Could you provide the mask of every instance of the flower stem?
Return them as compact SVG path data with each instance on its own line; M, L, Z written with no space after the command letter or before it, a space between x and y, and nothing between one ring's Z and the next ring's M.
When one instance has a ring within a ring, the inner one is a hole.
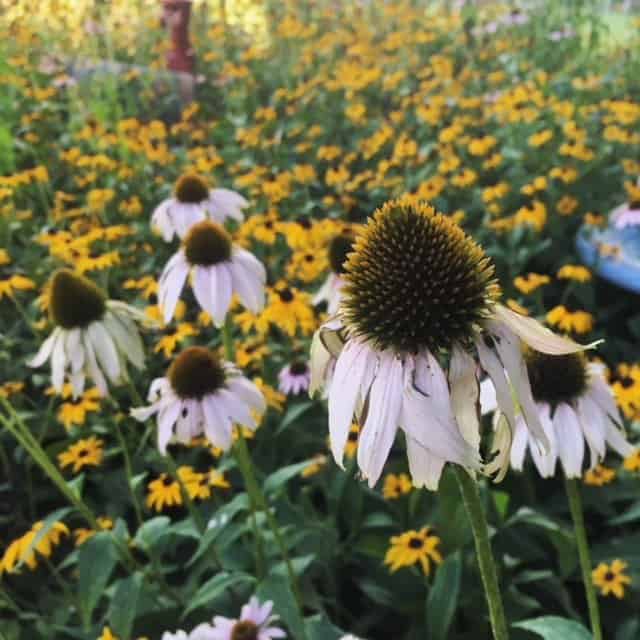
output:
M136 495L135 489L132 482L133 478L133 472L131 458L127 446L126 440L121 428L121 426L117 419L115 421L115 428L119 441L125 464L125 471L127 478L127 482L136 516L137 523L139 527L143 524L142 512Z
M595 640L603 640L599 608L592 578L592 566L583 513L581 498L577 479L565 478L565 486L573 522L582 574L588 607L591 629Z
M496 567L491 548L486 520L481 503L477 485L464 468L456 465L454 467L457 479L472 529L479 566L488 606L494 640L508 640L509 635L498 580Z

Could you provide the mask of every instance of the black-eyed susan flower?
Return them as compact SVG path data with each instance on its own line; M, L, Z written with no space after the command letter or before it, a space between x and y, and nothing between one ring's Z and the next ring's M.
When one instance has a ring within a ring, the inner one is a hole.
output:
M593 328L594 321L592 316L589 312L582 310L569 310L565 305L558 305L549 311L546 315L547 322L552 326L557 328L566 333L571 333L581 335L590 332Z
M635 472L640 471L640 449L635 449L632 453L625 458L623 463L624 469L631 472Z
M385 499L392 500L400 498L403 495L410 493L413 487L410 477L405 473L396 474L390 473L384 477L383 492L383 496Z
M278 327L292 338L299 329L305 335L311 334L317 326L313 309L311 303L311 296L305 292L290 286L284 281L279 281L269 292L269 301L261 316L263 320Z
M612 595L619 599L624 598L626 587L631 584L631 578L625 572L628 563L616 558L611 564L601 563L592 571L592 576L593 584L599 588L601 595L605 596Z
M166 376L152 380L148 396L151 406L131 409L131 415L141 421L145 421L151 416L157 414L158 434L158 446L163 455L174 433L179 442L188 443L203 432L214 445L226 450L232 445L232 422L254 429L258 426L250 411L264 412L266 405L265 399L256 386L239 372L232 363L222 362L214 352L203 347L189 347L179 354L168 369Z
M55 546L60 544L62 537L69 535L69 529L63 522L55 521L44 535L40 534L44 526L44 521L38 521L23 535L10 543L0 562L0 575L5 572L10 573L16 572L19 564L26 564L31 571L37 567L37 553L49 559ZM39 537L37 543L35 537Z
M68 383L64 385L61 396L65 401L60 407L57 414L57 418L63 425L69 431L73 425L80 426L84 424L88 413L95 412L100 410L100 399L101 395L99 389L95 387L85 390L78 398L73 398L73 390L71 385ZM46 391L48 395L55 393L55 389L51 388Z
M615 470L599 464L592 469L587 470L584 474L583 479L584 483L591 486L603 486L612 482L616 476Z
M557 275L557 279L567 279L583 283L591 280L592 278L591 271L587 268L581 265L565 265L558 270Z
M529 273L523 276L517 276L514 280L514 286L523 294L527 295L533 292L542 286L550 283L550 277L543 274Z
M595 470L606 454L607 445L623 457L630 455L634 449L626 440L622 420L611 389L606 380L602 366L596 363L588 363L582 354L576 353L552 356L526 348L524 357L536 409L550 445L547 452L541 450L527 429L522 415L517 415L510 453L511 466L516 470L522 470L526 453L528 447L540 475L545 478L554 476L559 459L567 478L581 478L586 446L590 453L590 470ZM495 399L490 390L491 382L484 381L485 392L482 396L484 413L495 408ZM502 417L499 411L494 418L494 425L500 437L499 430L508 431L506 424L501 424ZM497 460L488 466L491 472L501 464Z
M128 380L127 360L138 369L143 369L145 360L142 341L136 323L144 321L144 315L136 309L122 302L107 299L104 293L90 280L67 269L61 269L54 274L50 283L49 309L51 318L56 326L51 335L45 340L37 354L28 364L32 367L42 366L47 360L51 360L53 386L59 393L63 390L65 379L69 378L75 398L83 392L86 378L90 376L103 396L108 395L107 379L114 385Z
M73 532L75 546L77 547L83 544L97 533L96 529L82 528L76 528ZM110 518L101 516L96 519L101 531L112 529L114 525L113 520Z
M633 364L621 363L617 366L612 383L612 388L618 404L626 417L632 420L640 418L640 364Z
M197 301L201 308L211 316L217 327L221 326L231 305L233 293L237 293L245 307L254 313L259 312L264 305L266 274L265 268L259 260L248 251L232 244L231 237L222 226L209 220L205 220L192 225L184 237L183 247L169 260L161 275L158 286L158 302L162 308L165 322L169 322L173 316L175 308L186 280L191 275L192 288Z
M163 472L158 478L148 483L147 487L148 493L146 499L146 504L149 509L155 509L156 512L161 512L165 507L182 506L182 497L180 483Z
M353 414L363 427L358 446L358 466L372 487L379 478L399 427L405 432L410 471L414 485L436 489L444 464L449 461L473 469L480 468L478 446L479 431L475 406L478 396L477 363L469 351L477 353L480 364L499 388L498 403L507 414L510 427L515 430L515 407L512 388L535 438L546 448L549 444L532 397L521 347L521 339L539 350L555 354L570 353L584 348L552 333L534 320L520 315L497 303L499 290L492 263L479 246L449 219L427 206L402 200L389 202L376 212L358 236L346 263L345 282L339 313L316 332L312 346L312 394L324 385L328 389L330 444L336 462L341 466ZM437 357L446 350L450 355L449 382Z
M182 239L186 234L191 226L208 218L218 223L222 223L229 218L239 221L243 219L242 211L248 204L246 199L234 191L226 189L210 189L206 181L202 176L192 173L188 173L181 176L176 183L173 197L165 200L158 205L152 215L152 225L159 229L165 241L169 242L176 233Z
M426 526L418 530L410 530L400 535L392 537L390 541L391 545L386 553L384 562L392 573L403 567L410 567L419 563L425 575L430 575L432 562L439 565L442 561L442 557L438 549L440 538L431 534L431 528Z
M95 436L92 436L86 439L81 439L69 447L58 455L59 464L61 468L65 468L69 466L73 467L73 472L77 473L84 468L90 466L97 467L102 463L103 457L103 441Z

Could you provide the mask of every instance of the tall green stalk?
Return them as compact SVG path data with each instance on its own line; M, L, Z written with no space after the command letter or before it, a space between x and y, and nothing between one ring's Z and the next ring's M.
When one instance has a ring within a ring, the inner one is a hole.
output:
M599 607L592 579L592 566L584 519L582 503L577 479L565 478L565 486L573 522L582 574L588 607L591 629L595 640L603 640Z
M509 635L498 581L497 572L490 544L488 529L476 481L472 479L465 469L456 465L454 467L457 479L472 529L478 563L487 601L494 640L508 640Z

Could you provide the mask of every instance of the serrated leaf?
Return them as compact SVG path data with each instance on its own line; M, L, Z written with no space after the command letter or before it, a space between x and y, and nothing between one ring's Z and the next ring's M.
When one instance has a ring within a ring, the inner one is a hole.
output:
M574 620L553 616L545 616L537 618L518 622L511 626L529 631L539 635L545 640L593 640L592 634L581 624Z
M456 552L448 557L437 570L434 583L428 594L426 610L426 619L429 636L433 640L446 640L457 607L462 573L462 563L460 553Z
M117 555L110 532L98 532L81 546L78 557L79 577L79 589L80 603L83 620L87 626L91 620L91 615L106 587L117 562Z
M114 594L110 604L107 616L110 627L116 636L123 638L130 638L131 632L136 615L137 604L143 582L143 576L137 572L132 575L117 582Z

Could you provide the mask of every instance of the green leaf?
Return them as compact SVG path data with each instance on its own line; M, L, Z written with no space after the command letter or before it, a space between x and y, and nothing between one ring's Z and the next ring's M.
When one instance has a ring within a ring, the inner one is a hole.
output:
M618 517L611 519L608 524L611 525L618 525L633 522L640 519L640 501L628 509L627 512Z
M255 577L242 573L236 573L232 574L225 572L221 572L211 578L200 587L191 599L189 604L183 613L182 620L192 611L202 606L205 606L221 594L225 592L230 588L241 583L255 583Z
M321 613L305 619L306 636L308 640L338 640L344 636L344 632L335 626Z
M141 527L138 529L134 538L134 543L138 545L143 549L147 550L155 545L163 535L167 535L170 531L171 521L169 517L165 516L157 516L143 523Z
M275 493L279 490L291 479L296 476L310 464L312 460L306 460L306 461L286 466L267 477L264 484L264 490L265 494L271 494Z
M434 583L428 594L426 610L427 615L426 620L430 638L434 640L446 640L458 603L462 571L462 564L460 552L456 552L448 557L437 570Z
M109 532L98 532L81 546L79 553L79 587L80 603L83 620L86 625L90 624L91 615L106 587L117 562L117 554Z
M274 602L274 609L280 616L290 630L293 638L305 638L305 624L297 605L292 591L287 579L276 574L272 574L259 584L256 594L261 603L270 600Z
M315 558L315 554L312 554L290 559L293 571L296 576L302 575L312 563ZM288 574L286 565L283 561L272 567L271 571L287 578Z
M108 610L107 617L111 628L115 635L122 638L130 638L131 632L136 615L137 604L143 582L143 577L138 571L132 575L117 582L115 591Z
M276 431L276 435L280 434L284 431L303 415L306 411L314 406L314 403L310 401L298 403L289 408L280 423Z
M518 622L511 626L529 631L539 635L545 640L593 640L592 634L581 624L576 621L555 616L545 616L537 618Z

